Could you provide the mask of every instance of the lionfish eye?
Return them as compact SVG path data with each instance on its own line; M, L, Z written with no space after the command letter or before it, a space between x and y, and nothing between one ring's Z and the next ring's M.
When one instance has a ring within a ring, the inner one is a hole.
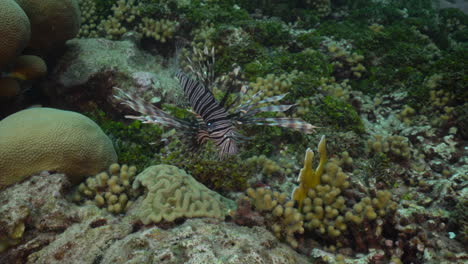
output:
M212 124L213 123L209 122L208 121L207 126L211 126Z

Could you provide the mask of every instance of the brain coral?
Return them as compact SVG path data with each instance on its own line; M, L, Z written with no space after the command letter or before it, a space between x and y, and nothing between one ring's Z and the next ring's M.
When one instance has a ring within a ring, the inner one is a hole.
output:
M93 121L79 113L49 108L31 108L16 113L0 121L0 189L19 181L34 173L44 170L51 170L65 173L75 183L80 181L85 176L96 174L117 161L117 156L111 141Z
M137 176L133 184L133 188L139 188L141 185L145 187L146 193L144 200L135 212L144 224L157 223L164 221L171 222L179 218L210 217L219 218L223 219L225 214L225 206L221 201L223 198L218 194L210 190L205 186L197 181L183 170L171 165L158 165L149 167Z
M47 66L43 59L37 56L33 55L21 55L15 59L11 69L10 76L14 77L20 80L30 80L44 76L47 74Z
M78 4L76 0L15 0L22 8L29 18L31 25L31 38L29 46L35 49L45 50L46 51L59 45L61 45L67 40L75 37L79 31L80 23L80 12Z
M1 0L0 5L0 70L13 60L17 56L21 53L28 43L30 38L30 24L27 16L18 4L13 0Z

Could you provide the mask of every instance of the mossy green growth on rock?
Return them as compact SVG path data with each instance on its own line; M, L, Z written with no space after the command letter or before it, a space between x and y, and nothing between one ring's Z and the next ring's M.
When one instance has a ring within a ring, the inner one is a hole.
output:
M211 189L219 192L242 191L247 188L247 181L253 173L253 168L249 168L242 160L239 156L232 156L222 161L219 160L217 151L210 141L198 150L190 149L187 144L183 144L177 139L172 139L168 146L162 150L158 157L160 163L173 165L185 170L196 179Z
M359 134L365 133L365 129L361 119L356 111L353 106L342 100L331 96L326 96L317 103L311 106L307 112L303 117L304 120L311 123L316 124L319 126L330 126L337 130L342 131L353 131ZM317 123L317 120L320 120L320 123Z
M105 16L110 15L112 11L111 7L119 1L117 0L91 0L95 3L97 15L101 16Z
M232 65L235 63L245 68L250 67L250 71L258 71L256 66L247 66L252 62L252 58L263 58L266 54L266 50L263 46L258 43L246 39L246 43L242 44L236 44L228 46L222 49L220 56L216 58L215 70L218 72L230 72L232 69Z
M198 25L202 23L209 23L211 22L217 24L228 23L232 23L232 21L239 21L249 19L249 15L246 10L240 8L236 8L231 1L216 1L216 3L212 2L208 4L202 3L202 1L190 1L190 5L185 6L178 11L182 13L186 14L186 17L191 25Z
M117 153L119 163L124 164L134 164L138 169L142 169L154 163L154 157L155 153L158 153L161 147L160 143L162 132L162 128L152 125L143 124L139 121L134 121L128 124L112 120L106 116L104 112L98 111L93 113L89 113L88 116L95 121L108 136L109 136L113 143ZM154 142L157 144L149 144Z
M423 82L425 76L430 76L432 66L442 54L440 51L450 46L441 44L441 42L448 42L447 36L444 41L440 40L443 30L441 31L433 9L429 6L416 10L408 8L404 9L405 4L400 1L396 1L390 4L372 4L373 7L358 5L353 10L351 16L341 21L330 20L322 22L317 29L317 34L332 37L336 39L345 39L354 44L352 48L367 58L373 58L374 65L365 60L364 65L368 70L365 79L352 82L353 88L372 94L384 90L391 91L406 86L408 90L419 89ZM376 21L370 21L370 17L377 20L382 30L374 30L370 25ZM359 11L359 15L352 15Z
M284 45L289 42L291 37L287 29L283 26L283 22L279 20L275 19L269 19L267 20L249 20L243 21L239 23L244 29L247 32L253 37L255 41L263 45L268 46L273 46Z
M326 57L321 53L312 49L305 49L305 50L295 53L282 50L276 50L272 51L266 56L261 57L255 61L251 61L244 67L247 78L253 81L255 78L265 76L268 74L275 74L288 73L296 70L305 73L303 74L314 76L317 80L321 77L327 77L331 74L332 68L329 64Z
M448 91L454 94L456 102L463 103L468 101L468 89L465 88L468 82L468 46L461 46L444 54L445 56L443 57L435 63L432 68L433 72L436 73L442 74L442 78L439 84L439 87L444 90Z

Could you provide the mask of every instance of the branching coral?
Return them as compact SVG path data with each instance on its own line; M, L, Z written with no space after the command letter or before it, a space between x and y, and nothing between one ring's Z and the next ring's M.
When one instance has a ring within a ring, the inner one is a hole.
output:
M143 17L142 22L139 26L139 31L143 33L145 37L150 37L164 44L167 40L172 38L175 31L179 23L174 22L167 19L156 20L151 18Z
M73 201L81 201L85 200L95 204L99 207L103 207L109 212L118 214L126 211L132 203L131 199L136 197L136 192L131 187L133 181L136 174L136 166L121 165L116 163L109 166L108 172L102 172L92 177L88 177L85 182L81 183L78 187L77 191L73 197Z
M326 144L325 136L322 137L318 145L318 150L320 157L320 161L318 166L314 172L312 167L312 163L314 155L313 151L309 149L306 150L306 154L304 162L304 166L301 170L298 178L299 186L294 190L292 195L292 199L298 202L300 208L302 208L303 201L306 197L310 189L316 187L320 182L321 177L323 172L326 161L327 161Z
M357 79L361 78L366 69L363 64L364 56L352 51L352 45L345 40L337 41L331 38L326 38L322 43L324 52L330 56L331 63L334 67L334 76L339 80L352 78Z
M101 19L96 9L96 5L93 1L85 0L81 0L80 5L81 9L84 14L84 26L80 33L80 37L90 37L103 36L110 39L118 39L124 34L130 31L136 31L159 42L164 43L169 39L171 39L178 26L178 22L164 18L157 20L147 16L143 11L147 8L144 3L133 0L119 0L111 7L112 13L105 19ZM98 23L99 19L102 22Z
M302 216L297 208L294 208L294 201L287 199L287 195L283 193L274 192L268 189L263 188L253 189L249 188L246 192L247 196L242 197L241 200L249 201L251 206L264 215L266 225L270 228L277 238L282 239L289 243L292 247L296 248L299 244L295 237L296 234L301 234L304 232Z
M247 95L252 96L260 91L263 92L265 97L273 96L289 92L292 86L292 81L300 75L299 71L294 71L288 74L277 75L273 74L268 74L265 78L261 77L258 77L255 82L251 82L250 85L251 89L247 91ZM258 98L259 101L263 96Z
M351 185L347 175L343 171L339 165L351 162L349 154L344 153L341 160L333 159L326 163L325 141L324 136L319 144L319 151L321 158L318 168L313 172L312 167L313 152L308 149L306 153L305 166L301 171L299 179L300 183L292 195L293 199L288 200L286 194L273 191L265 188L247 189L247 196L240 199L240 208L233 216L235 221L240 224L259 225L266 225L279 238L286 241L293 247L299 247L298 238L303 239L311 238L325 242L331 252L337 248L349 247L361 252L368 252L369 248L381 249L385 239L384 234L391 232L396 203L392 201L391 192L380 190L376 191L371 190L366 193L358 193Z
M374 135L374 138L368 140L367 148L367 152L373 155L380 153L386 154L396 160L408 160L411 155L409 143L408 139L404 137L400 136L389 136L384 138L380 135Z

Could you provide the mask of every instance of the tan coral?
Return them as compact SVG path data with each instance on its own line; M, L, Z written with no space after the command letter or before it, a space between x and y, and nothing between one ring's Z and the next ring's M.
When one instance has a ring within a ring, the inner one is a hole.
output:
M105 169L112 163L116 162L117 157L111 141L93 121L78 113L49 108L31 108L16 113L0 121L0 188L16 183L34 173L44 170L58 171L67 174L74 183L79 182L84 176L93 175Z
M1 19L0 28L0 71L17 56L21 53L28 43L30 38L30 25L28 17L18 4L13 0L2 0L0 3L0 15Z
M146 194L144 199L136 213L144 224L157 223L164 221L171 222L177 219L184 218L207 217L222 219L227 212L225 207L221 201L222 197L218 194L212 191L189 175L185 171L169 165L158 165L149 167L137 176L133 184L133 188L137 189L142 185L146 190Z
M8 76L21 80L30 80L45 76L47 73L47 66L43 59L37 56L33 55L24 55L17 57L13 64L11 72Z
M78 186L77 190L73 196L73 200L78 202L83 200L88 204L94 204L99 207L104 208L109 212L117 214L125 212L133 202L138 193L133 191L131 186L137 170L136 166L120 165L116 163L110 165L108 170L100 173L94 176L89 177Z
M249 188L246 192L247 196L241 197L241 199L248 200L255 210L260 211L265 218L268 227L275 235L279 239L285 240L290 245L294 248L298 247L299 243L296 239L295 235L304 233L303 221L303 217L298 209L294 207L294 200L288 200L288 195L285 193L281 193L264 188L259 188L255 189Z
M29 46L42 52L49 51L53 48L64 44L66 40L74 38L78 33L80 25L80 12L78 4L76 0L43 0L39 1L35 0L15 0L23 9L29 18L31 25L31 38Z

